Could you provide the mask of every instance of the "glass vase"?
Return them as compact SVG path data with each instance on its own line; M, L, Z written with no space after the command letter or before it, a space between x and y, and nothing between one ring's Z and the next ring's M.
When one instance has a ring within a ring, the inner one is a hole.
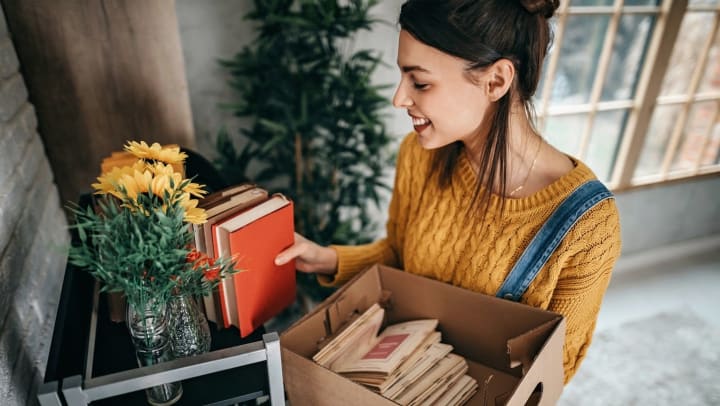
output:
M205 315L201 310L195 298L190 295L180 294L174 296L170 299L168 316L171 342L173 354L176 358L191 356L205 353L210 350L211 339L209 326Z
M172 351L167 323L166 306L150 300L142 306L135 306L128 303L126 319L136 354L138 365L142 367L156 364L174 359ZM180 382L174 382L156 386L146 389L146 396L149 404L159 406L171 405L177 402L182 395L182 386Z

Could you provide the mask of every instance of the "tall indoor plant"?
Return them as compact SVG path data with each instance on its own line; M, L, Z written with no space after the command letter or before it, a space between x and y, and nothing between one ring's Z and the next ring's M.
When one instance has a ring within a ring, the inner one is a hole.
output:
M219 165L224 173L238 181L249 179L283 193L295 200L296 231L321 244L368 242L378 228L370 213L369 201L379 205L379 190L388 188L384 172L393 162L388 147L392 139L386 132L381 112L389 103L379 92L385 87L372 84L371 77L380 62L380 56L369 50L352 50L352 40L359 30L368 29L376 22L368 13L377 0L272 0L255 0L255 9L245 17L256 24L257 38L231 59L222 62L232 75L231 84L238 98L230 107L236 116L250 118L252 124L237 135L238 143L232 141L235 136L222 132L218 138ZM316 299L324 294L313 279L299 279L302 289ZM239 151L232 145L244 143Z

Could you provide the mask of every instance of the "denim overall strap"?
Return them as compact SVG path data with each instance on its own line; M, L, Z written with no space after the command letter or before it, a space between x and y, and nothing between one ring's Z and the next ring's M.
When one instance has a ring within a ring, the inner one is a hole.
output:
M563 239L567 233L582 216L586 212L600 202L613 196L611 192L599 181L593 180L583 184L570 194L551 215L531 241L510 272L495 296L515 301L519 301L525 291Z

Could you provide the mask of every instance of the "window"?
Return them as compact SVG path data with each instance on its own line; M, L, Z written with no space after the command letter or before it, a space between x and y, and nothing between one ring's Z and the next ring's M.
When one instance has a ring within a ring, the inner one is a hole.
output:
M720 0L573 0L563 2L553 20L555 37L536 96L539 127L550 143L584 161L612 188L619 189L720 172Z

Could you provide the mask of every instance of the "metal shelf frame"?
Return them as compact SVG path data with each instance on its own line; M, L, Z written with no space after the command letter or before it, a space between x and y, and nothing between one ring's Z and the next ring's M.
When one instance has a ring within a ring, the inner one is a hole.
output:
M282 376L281 353L278 333L272 332L263 335L263 340L215 351L200 355L171 361L85 380L78 374L61 380L44 383L39 388L37 397L41 406L85 406L91 402L137 391L155 386L231 369L265 361L267 365L267 376L269 384L269 398L272 406L285 405L284 385ZM232 404L262 396L262 393L253 393L239 396L213 405L221 405Z

